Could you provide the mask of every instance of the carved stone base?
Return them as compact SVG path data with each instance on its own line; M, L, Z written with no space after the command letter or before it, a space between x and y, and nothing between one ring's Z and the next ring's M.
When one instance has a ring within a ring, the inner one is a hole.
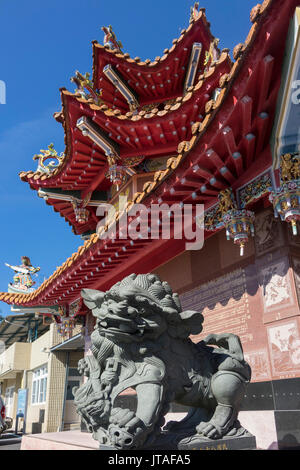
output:
M188 434L185 430L185 433L177 433L163 432L157 437L155 441L138 449L139 450L215 450L256 450L256 437L248 433L245 435L237 437L236 436L230 437L225 437L221 439L214 440L202 437L194 434L187 437ZM98 450L121 450L114 447L110 446L100 445Z
M249 436L231 437L215 440L201 438L200 436L195 436L181 440L178 445L178 450L256 450L256 438L250 434Z
M117 448L112 446L100 444L99 446L99 450L114 451L121 450Z

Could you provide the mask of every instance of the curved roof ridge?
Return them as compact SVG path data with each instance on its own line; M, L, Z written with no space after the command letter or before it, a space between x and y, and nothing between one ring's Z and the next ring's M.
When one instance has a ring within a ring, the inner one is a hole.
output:
M136 121L142 118L150 119L149 118L163 115L170 111L174 111L173 107L169 104L166 104L163 110L159 110L158 108L154 108L150 113L142 110L136 114L132 111L122 114L122 111L116 108L115 110L111 109L106 105L96 105L92 99L85 100L77 93L73 93L69 92L78 102L86 104L93 110L102 111L106 116L115 117L121 120L129 119L128 120ZM232 64L228 49L223 49L219 59L214 64L210 69L199 76L198 82L187 90L187 94L179 96L176 100L176 110L179 108L178 103L182 104L190 99L195 91L199 90L205 82L205 80L212 76L216 70L216 68L227 60L231 66Z
M93 48L93 82L95 83L96 66L95 53L95 49L97 48L107 52L122 60L123 60L129 64L135 64L139 66L154 67L158 65L166 60L170 54L174 52L177 46L183 39L193 28L197 24L201 21L206 28L210 35L211 39L215 39L210 30L210 24L207 20L205 12L205 8L201 8L199 12L199 16L195 19L191 19L188 27L181 30L180 36L172 41L173 44L170 48L164 49L162 56L158 56L152 61L149 59L142 61L140 57L131 58L129 53L123 53L115 49L113 50L108 47L101 44L96 40L92 40Z

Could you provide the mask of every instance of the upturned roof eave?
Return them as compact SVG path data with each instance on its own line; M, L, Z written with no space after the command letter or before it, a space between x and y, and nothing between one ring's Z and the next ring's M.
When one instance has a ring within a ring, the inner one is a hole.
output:
M63 124L65 140L65 156L62 164L49 175L38 171L25 171L19 173L20 179L30 184L31 188L36 190L40 187L50 187L56 184L57 180L63 172L67 170L69 162L71 162L72 148L72 139L70 129L68 110L68 99L74 99L83 106L88 108L91 112L102 113L111 121L116 120L116 126L129 121L133 126L137 122L140 126L144 121L146 125L150 125L152 119L158 119L162 121L172 118L172 114L178 112L182 106L187 106L194 101L199 95L202 89L205 91L205 86L210 79L214 80L214 75L219 74L219 68L224 67L230 73L231 60L227 52L224 52L214 67L199 78L199 80L195 86L191 87L186 95L182 95L181 99L177 101L174 105L163 111L158 111L150 113L133 115L133 113L127 113L131 116L123 115L117 110L113 111L107 110L100 106L94 104L63 88L61 90L62 109L58 116L59 122Z

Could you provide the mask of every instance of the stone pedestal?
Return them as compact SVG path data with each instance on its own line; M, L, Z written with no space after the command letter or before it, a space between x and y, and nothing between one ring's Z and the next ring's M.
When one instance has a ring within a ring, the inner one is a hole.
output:
M225 437L222 439L217 439L215 440L202 437L193 433L183 432L174 433L166 432L162 432L153 443L144 446L136 450L163 450L161 451L178 450L188 451L195 450L256 450L256 438L248 432L246 435L235 437ZM110 446L100 445L98 450L120 450L120 449Z
M249 435L249 436L234 437L230 437L217 440L205 439L196 436L184 439L179 442L178 446L178 450L256 450L256 440L254 436Z

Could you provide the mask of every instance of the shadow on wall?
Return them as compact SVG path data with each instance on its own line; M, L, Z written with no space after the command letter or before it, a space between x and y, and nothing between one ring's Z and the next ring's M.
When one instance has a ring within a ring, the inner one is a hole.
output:
M285 435L284 436L280 441L279 444L279 449L282 450L300 450L300 444L299 442L293 434L289 433Z
M239 301L246 292L251 298L255 296L261 286L263 295L267 303L275 302L273 298L276 292L288 291L288 281L286 277L288 273L290 266L289 260L287 255L281 255L270 263L265 256L255 262L244 267L240 267L230 271L226 274L220 276L200 285L200 286L183 293L180 297L183 308L188 309L190 308L203 310L205 308L212 310L219 304L226 306L231 299Z

